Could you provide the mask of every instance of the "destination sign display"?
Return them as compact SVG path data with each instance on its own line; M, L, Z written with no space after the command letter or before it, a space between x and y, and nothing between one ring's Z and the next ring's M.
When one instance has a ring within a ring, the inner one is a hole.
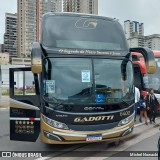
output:
M75 54L90 55L102 55L117 56L121 56L121 53L112 51L105 51L91 50L84 50L70 49L59 49L58 52L62 54Z

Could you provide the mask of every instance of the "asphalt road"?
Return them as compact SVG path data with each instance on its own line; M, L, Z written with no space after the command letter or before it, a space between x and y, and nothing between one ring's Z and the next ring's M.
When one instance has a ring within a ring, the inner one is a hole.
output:
M149 157L144 155L155 153L153 152L157 152L157 142L160 135L160 133L157 133L150 137L145 139L145 140L140 141L140 142L130 147L126 150L124 151L120 154L115 155L116 157L107 158L106 160L117 160L117 157L121 155L122 153L125 156L125 154L130 156L130 157L119 157L118 160L129 160L127 159L132 160L158 160L158 158L156 157ZM133 152L135 156L131 157L132 154ZM137 154L138 152L139 154L139 155Z

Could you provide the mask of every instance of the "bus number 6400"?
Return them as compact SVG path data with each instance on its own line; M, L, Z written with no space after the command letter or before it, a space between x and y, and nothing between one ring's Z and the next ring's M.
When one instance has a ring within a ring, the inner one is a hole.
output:
M120 116L125 116L130 115L130 111L122 111L124 112L120 112Z

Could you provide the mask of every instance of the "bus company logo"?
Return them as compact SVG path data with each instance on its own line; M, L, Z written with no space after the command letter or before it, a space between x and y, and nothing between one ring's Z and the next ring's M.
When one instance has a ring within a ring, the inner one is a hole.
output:
M97 23L98 24L96 19L86 18L82 18L78 20L77 21L75 24L76 29L77 28L86 29L95 29L97 27Z
M86 122L99 121L112 120L114 119L114 115L111 115L107 116L101 116L91 117L87 117L81 118L83 117L78 117L74 119L74 122Z
M84 110L87 111L93 111L104 110L104 108L102 107L85 107Z

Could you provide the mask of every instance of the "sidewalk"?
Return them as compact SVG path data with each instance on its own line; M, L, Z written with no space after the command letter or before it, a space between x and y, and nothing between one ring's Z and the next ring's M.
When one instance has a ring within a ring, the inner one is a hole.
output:
M0 101L0 108L9 108L9 97L7 96L1 96Z
M139 120L140 115L138 114L137 113L135 124L139 124L140 123ZM142 122L144 122L144 118L142 118Z

